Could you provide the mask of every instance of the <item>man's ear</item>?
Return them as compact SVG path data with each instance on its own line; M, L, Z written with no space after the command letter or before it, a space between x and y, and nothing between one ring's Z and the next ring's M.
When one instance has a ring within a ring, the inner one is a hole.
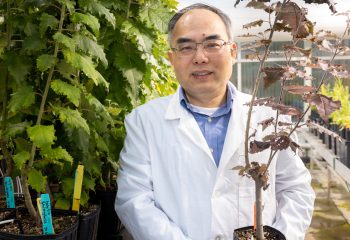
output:
M167 52L167 53L169 61L170 61L171 65L173 65L174 57L174 52L170 51Z
M236 43L233 42L230 46L231 51L231 55L234 60L236 59L237 49L237 47Z

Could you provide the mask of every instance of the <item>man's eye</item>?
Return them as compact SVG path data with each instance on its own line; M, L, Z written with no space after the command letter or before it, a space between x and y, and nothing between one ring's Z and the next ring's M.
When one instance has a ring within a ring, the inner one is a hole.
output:
M207 48L211 49L220 48L220 44L218 43L208 43L204 46Z
M179 48L179 51L190 51L194 50L194 47L189 45L184 45L186 46L179 46L178 50Z

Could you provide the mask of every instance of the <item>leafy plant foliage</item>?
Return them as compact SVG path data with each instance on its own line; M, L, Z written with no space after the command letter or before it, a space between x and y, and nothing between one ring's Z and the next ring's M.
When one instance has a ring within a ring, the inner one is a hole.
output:
M0 1L0 123L0 153L8 165L6 175L13 176L20 174L27 205L33 217L36 213L31 203L28 185L38 192L48 191L51 183L59 183L61 191L54 193L56 207L69 209L73 191L74 171L78 164L83 164L85 169L81 204L87 204L89 190L94 190L96 184L106 187L111 184L112 176L118 166L118 158L124 136L123 120L126 113L136 106L155 96L172 93L177 86L165 56L167 46L165 34L167 22L172 15L177 2L172 0L157 1L153 0L135 1L109 0L67 0L45 1L36 0L28 1Z

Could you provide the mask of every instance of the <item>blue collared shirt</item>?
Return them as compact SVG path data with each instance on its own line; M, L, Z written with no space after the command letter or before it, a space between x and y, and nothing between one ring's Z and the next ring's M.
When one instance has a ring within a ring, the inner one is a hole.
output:
M221 106L210 116L204 114L199 112L196 108L190 105L185 96L184 89L181 87L179 94L180 100L180 104L186 109L191 112L197 122L204 137L211 151L217 167L220 161L226 135L228 124L230 117L231 113L231 109L233 101L232 93L233 91L232 87L228 83L227 92L227 98L225 103Z

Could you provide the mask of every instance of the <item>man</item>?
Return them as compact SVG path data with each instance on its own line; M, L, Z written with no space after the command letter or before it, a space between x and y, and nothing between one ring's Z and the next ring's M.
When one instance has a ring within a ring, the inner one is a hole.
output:
M251 97L238 91L229 81L236 53L236 46L232 41L231 26L229 18L218 9L202 4L196 4L179 11L169 23L169 42L171 49L168 56L181 86L174 95L157 99L137 108L125 120L127 134L124 147L121 153L120 168L118 175L118 192L115 207L122 222L135 239L146 240L170 240L194 239L198 240L233 239L233 229L253 225L254 181L238 175L232 168L238 165L244 165L244 155L243 151L247 109L246 103L250 101ZM303 239L311 218L314 199L314 194L310 186L310 175L298 156L289 150L278 152L270 167L270 186L264 193L264 224L277 228L292 240ZM266 107L259 107L252 116L252 128L260 129L256 132L257 139L266 133L256 123L275 115L274 111ZM252 161L266 162L270 153L266 150L259 154L250 155Z

